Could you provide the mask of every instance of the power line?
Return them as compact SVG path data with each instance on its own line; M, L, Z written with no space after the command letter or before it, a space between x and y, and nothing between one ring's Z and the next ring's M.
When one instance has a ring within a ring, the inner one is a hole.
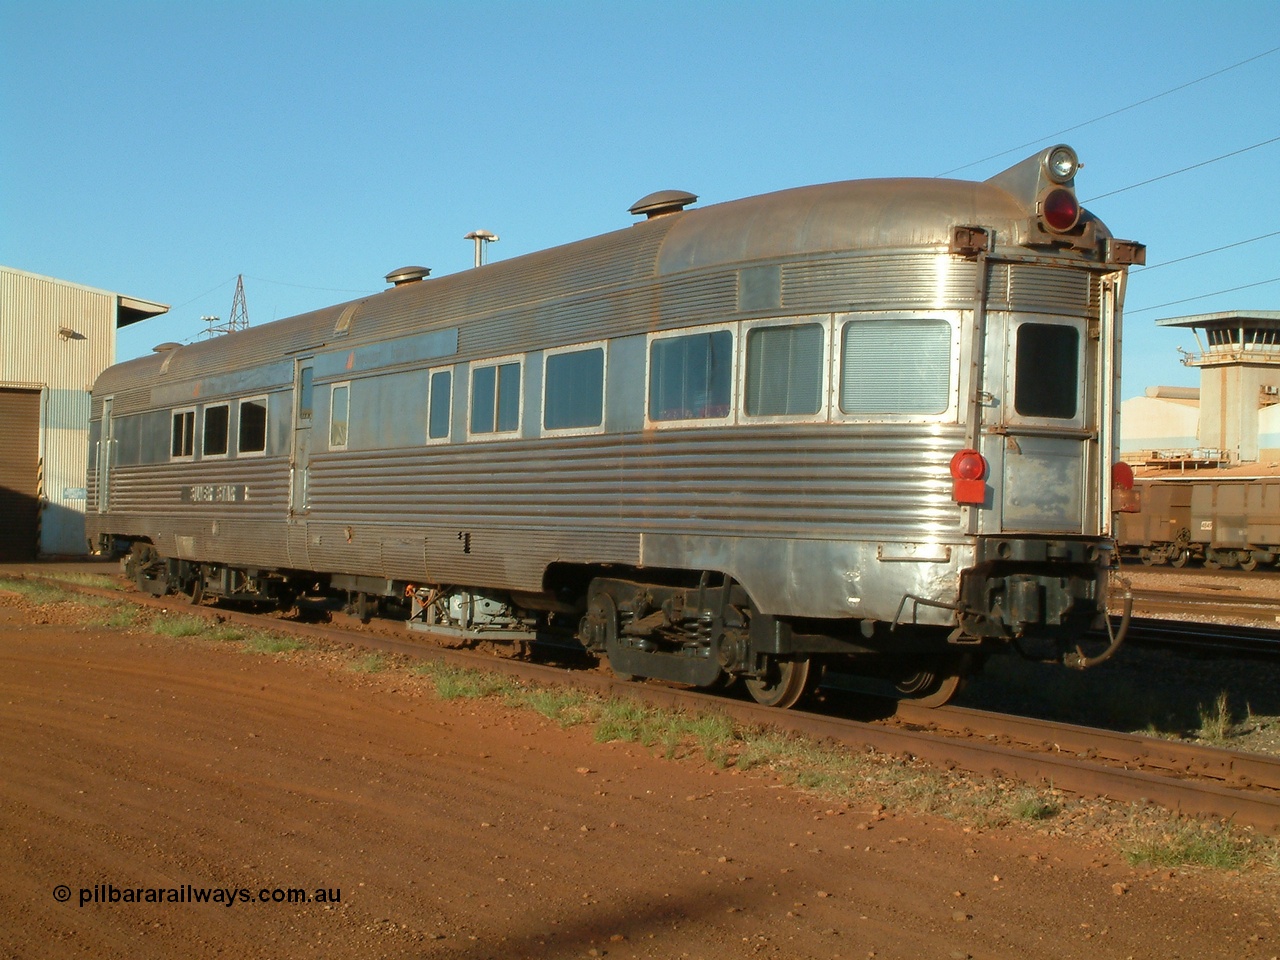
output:
M1030 147L1050 139L1056 139L1066 134L1147 104L1263 58L1280 52L1280 47L1276 47L1175 87L1067 128L1047 134L1030 141L936 175L943 177Z
M366 294L371 292L367 289L329 288L279 281L251 276L248 277L259 282L302 289L324 292Z
M1102 194L1091 197L1081 202L1089 203L1165 179L1235 156L1275 143L1280 141L1280 135L1268 140L1246 147L1155 177L1121 188Z
M226 281L224 281L207 291L183 303L170 308L170 313L180 309L208 296L225 286L233 282L235 278L231 278Z
M1280 276L1270 279L1217 291L1210 293L1132 310L1125 310L1126 317L1134 314L1151 311L1220 295L1237 291L1280 282Z
M1260 236L1228 244L1207 250L1143 267L1131 268L1130 273L1131 277L1141 273L1215 253L1273 237L1280 236L1280 230Z

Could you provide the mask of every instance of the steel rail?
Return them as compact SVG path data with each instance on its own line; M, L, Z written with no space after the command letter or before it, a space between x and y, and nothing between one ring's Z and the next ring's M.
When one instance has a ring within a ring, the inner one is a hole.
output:
M1252 627L1183 620L1169 620L1146 617L1133 619L1128 640L1129 644L1208 651L1219 655L1227 653L1261 659L1272 659L1280 657L1280 631L1269 627Z
M968 737L1002 738L1038 749L1054 751L1116 764L1160 769L1172 775L1211 779L1234 787L1280 791L1280 758L1122 732L954 706L926 709L901 701L894 718L914 727Z

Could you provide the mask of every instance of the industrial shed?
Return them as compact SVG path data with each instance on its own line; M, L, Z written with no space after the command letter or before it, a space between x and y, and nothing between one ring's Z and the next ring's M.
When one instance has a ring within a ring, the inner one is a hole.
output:
M0 265L0 561L21 561L40 555L83 555L86 551L84 524L90 389L100 372L115 362L115 330L168 311L168 306Z

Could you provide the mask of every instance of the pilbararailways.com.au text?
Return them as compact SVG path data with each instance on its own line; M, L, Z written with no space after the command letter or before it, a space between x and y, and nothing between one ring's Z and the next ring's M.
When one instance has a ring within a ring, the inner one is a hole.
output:
M79 907L98 904L138 903L217 904L229 907L239 904L273 903L278 904L337 904L341 902L341 889L321 887L312 889L297 887L292 888L276 887L265 888L203 887L189 884L173 887L120 887L107 883L78 889ZM69 899L70 889L61 884L54 892L55 898L63 902Z

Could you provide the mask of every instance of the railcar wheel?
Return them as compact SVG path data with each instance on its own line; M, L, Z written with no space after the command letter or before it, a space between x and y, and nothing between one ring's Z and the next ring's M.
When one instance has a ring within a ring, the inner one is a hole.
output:
M191 569L189 578L179 583L176 591L192 605L199 605L203 598L203 577L201 568L193 565Z
M959 658L936 662L898 680L894 685L905 701L924 708L934 708L946 704L963 688L970 670L970 660L967 655Z
M1223 565L1222 556L1218 551L1211 549L1206 549L1204 556L1204 566L1211 570L1219 570Z
M363 624L369 623L376 611L376 601L372 600L366 592L357 592L351 605L352 615Z
M746 687L753 699L762 705L782 709L790 708L816 687L822 670L814 666L809 658L784 662L771 657L765 674L762 678L744 677Z
M1251 572L1257 569L1259 562L1257 557L1252 551L1242 553L1239 565L1241 569L1247 572Z
M134 580L139 590L157 597L162 597L168 593L171 586L166 562L162 560L152 544L136 543L132 545L129 563L132 568Z
M1170 564L1177 569L1186 566L1190 557L1189 552L1185 549L1179 549L1170 557Z
M1148 566L1155 565L1157 561L1151 550L1147 548L1142 548L1139 554L1139 558L1142 564Z

